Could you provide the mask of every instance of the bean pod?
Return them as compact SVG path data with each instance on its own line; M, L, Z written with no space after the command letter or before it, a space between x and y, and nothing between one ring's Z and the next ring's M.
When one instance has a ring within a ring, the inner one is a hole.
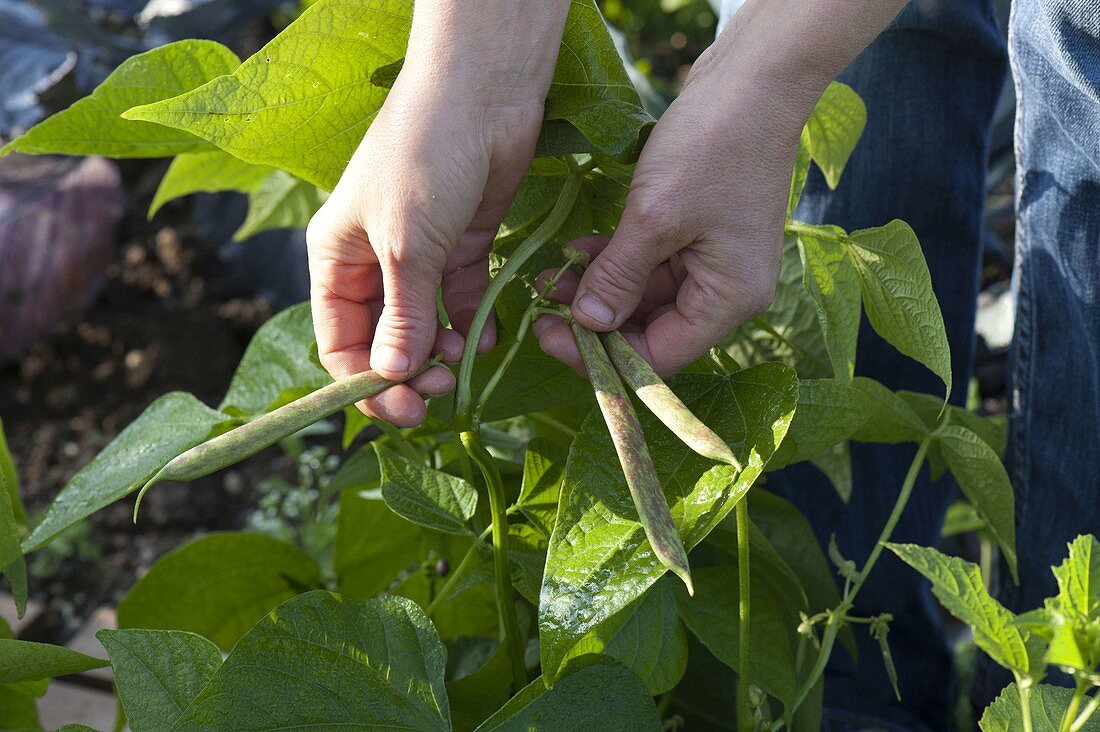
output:
M143 495L156 483L167 481L185 482L204 477L247 458L304 428L351 405L380 393L396 383L383 378L371 370L337 381L194 447L172 459L144 485L138 495L134 511L135 520ZM419 373L438 362L432 360Z
M649 364L630 344L620 332L613 331L599 334L605 348L621 378L655 416L686 445L698 454L716 461L734 466L739 472L742 468L740 462L726 443L691 411L687 406L665 383Z
M687 556L678 531L674 524L646 443L640 422L628 394L598 336L574 321L571 328L595 392L596 398L610 433L644 531L658 560L683 580L689 593L694 594Z

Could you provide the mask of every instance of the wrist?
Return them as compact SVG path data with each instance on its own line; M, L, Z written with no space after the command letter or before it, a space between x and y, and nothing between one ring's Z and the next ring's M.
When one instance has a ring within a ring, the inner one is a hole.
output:
M415 7L407 54L402 73L417 85L444 88L483 104L524 105L544 102L553 73L569 4L569 0L480 0L476 3L451 0L418 0Z

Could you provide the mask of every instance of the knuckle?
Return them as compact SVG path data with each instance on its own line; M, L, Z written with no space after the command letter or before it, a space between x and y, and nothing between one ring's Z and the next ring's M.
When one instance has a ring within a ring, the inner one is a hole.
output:
M750 319L762 315L770 309L774 299L776 287L774 282L769 283L770 279L758 281L746 288L743 294L744 307Z
M588 270L587 277L589 286L606 294L617 296L641 291L647 281L647 273L641 266L640 258L630 257L603 256L596 259L595 264Z
M675 197L657 189L646 186L640 186L631 191L628 206L630 213L630 224L646 236L662 238L674 235L681 227L681 214L680 207Z

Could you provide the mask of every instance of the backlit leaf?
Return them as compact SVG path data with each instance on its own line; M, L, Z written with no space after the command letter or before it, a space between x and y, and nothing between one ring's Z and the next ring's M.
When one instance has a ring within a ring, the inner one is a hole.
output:
M803 267L804 287L814 299L834 375L842 381L850 382L854 373L857 339L861 314L861 292L859 275L841 243L823 237L819 238L807 235L799 235L799 248Z
M221 75L232 73L240 61L228 48L209 40L184 40L162 46L127 59L96 88L92 94L35 126L24 135L8 144L0 154L15 151L32 154L59 153L74 155L101 155L117 158L139 158L162 157L198 150L210 150L210 144L189 132L150 123L124 120L120 115L132 107L168 99L189 91Z
M264 231L284 228L305 229L312 217L319 209L327 196L314 185L282 171L274 171L248 193L249 207L244 223L233 235L233 241L242 241Z
M838 185L841 174L865 127L867 115L865 104L854 90L841 82L831 82L819 101L806 125L809 141L808 147L812 158L822 171L829 187L834 190Z
M1073 689L1039 683L1032 688L1029 707L1030 707L1033 732L1060 732L1062 715L1068 706L1073 693ZM980 732L1018 732L1024 728L1019 694L1014 683L1007 686L985 711L979 723ZM1094 715L1078 730L1082 732L1100 732L1100 715Z
M768 465L769 471L824 454L832 447L847 440L866 421L872 402L862 390L834 379L807 379L799 382L798 405L790 428L784 440Z
M551 535L556 518L560 488L568 450L565 445L543 438L534 438L528 443L525 457L523 479L517 505L529 522L547 538Z
M150 206L148 214L150 219L168 201L198 192L234 191L248 193L254 190L275 171L271 167L246 163L220 150L215 149L177 155L173 160L158 187ZM129 124L143 124L134 122Z

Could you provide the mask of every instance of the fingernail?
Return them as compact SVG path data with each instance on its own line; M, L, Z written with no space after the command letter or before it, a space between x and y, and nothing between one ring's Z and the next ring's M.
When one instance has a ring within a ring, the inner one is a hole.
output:
M371 367L375 370L404 375L408 373L410 362L409 358L402 351L386 346L382 346L374 350L371 355Z
M603 325L609 325L613 324L615 315L611 307L595 295L587 294L580 298L575 307L582 313L591 319Z

